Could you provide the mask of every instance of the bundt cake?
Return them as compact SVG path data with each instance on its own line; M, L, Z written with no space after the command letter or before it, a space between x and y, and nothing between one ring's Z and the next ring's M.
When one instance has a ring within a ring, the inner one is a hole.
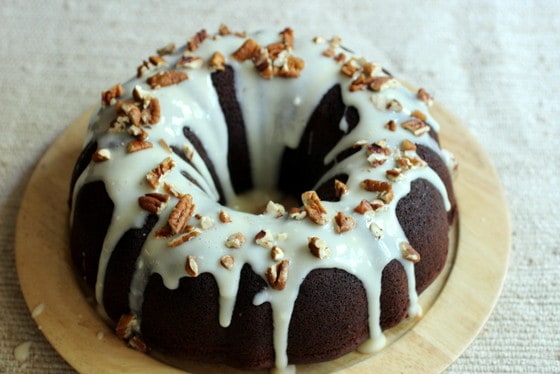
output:
M290 27L280 32L238 33L221 26L216 34L200 31L179 49L170 44L139 65L136 77L102 93L101 108L91 119L88 136L71 180L71 257L79 275L93 291L101 313L115 325L117 335L136 349L248 369L271 368L330 360L357 349L368 352L384 346L383 331L408 317L421 315L417 295L429 285L443 268L448 250L448 229L456 213L447 153L440 149L437 134L439 126L427 110L432 98L425 90L409 91L378 64L357 56L342 46L339 38L296 37Z

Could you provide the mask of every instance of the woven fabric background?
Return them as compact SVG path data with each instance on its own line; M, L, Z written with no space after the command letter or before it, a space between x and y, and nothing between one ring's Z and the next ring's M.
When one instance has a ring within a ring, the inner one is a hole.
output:
M0 4L0 227L0 373L73 372L44 338L28 312L19 287L14 260L15 223L23 192L37 161L62 130L99 99L99 92L134 74L136 66L150 53L171 41L181 43L201 28L215 29L223 21L234 29L282 28L290 25L298 32L329 36L341 35L346 44L374 60L381 61L397 76L426 89L471 130L489 155L503 182L511 214L512 248L510 264L503 292L493 313L479 336L460 358L448 368L448 373L560 372L560 246L558 239L560 216L560 167L560 1L538 1L350 1L319 0L274 2L238 1L86 1L27 1L3 0ZM22 363L14 358L14 347L31 341L30 358Z

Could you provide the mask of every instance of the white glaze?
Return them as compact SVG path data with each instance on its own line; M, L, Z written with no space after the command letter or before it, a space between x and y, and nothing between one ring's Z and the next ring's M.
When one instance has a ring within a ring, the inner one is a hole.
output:
M195 154L193 160L198 171L175 154L171 155L157 143L160 138L170 145L182 146L189 143L181 132L184 126L190 127L200 139L214 163L227 200L234 206L239 201L233 191L227 166L227 128L210 76L210 68L186 70L190 79L172 86L151 90L143 77L124 83L125 99L129 99L134 86L140 86L160 101L162 119L146 131L155 147L128 155L125 145L131 139L128 135L107 132L109 124L116 116L113 107L104 108L92 119L88 139L97 138L99 148L111 149L111 161L90 164L77 181L75 191L91 181L104 181L108 193L115 205L112 221L103 245L96 286L96 298L101 308L106 267L117 242L128 229L142 226L147 215L138 205L138 197L152 191L145 181L145 174L167 157L172 157L177 166L165 179L181 192L191 194L196 205L196 213L213 218L216 223L197 237L176 248L168 248L167 241L149 234L138 259L129 299L131 310L141 319L143 292L150 274L160 273L167 288L176 289L182 277L188 276L184 267L186 255L196 256L199 273L210 272L216 279L220 294L220 324L226 328L230 323L243 264L248 263L256 273L264 277L267 268L274 263L268 250L257 245L252 238L262 229L270 229L290 263L286 288L281 291L268 288L255 296L254 305L270 302L273 311L276 369L288 368L286 351L288 328L294 303L301 283L310 271L320 268L338 268L348 271L362 281L368 297L370 340L361 347L361 352L382 349L385 340L379 325L381 274L384 267L395 258L402 263L409 281L410 315L421 315L415 288L414 265L402 258L399 243L408 241L396 218L396 203L409 192L411 182L419 178L427 179L439 190L448 209L449 203L445 188L437 175L428 167L416 168L404 174L403 178L393 184L394 200L382 210L361 215L352 211L362 199L372 200L373 194L360 188L360 182L365 179L386 180L385 171L395 166L391 159L377 168L372 168L363 149L334 166L317 184L339 173L348 174L349 193L338 202L323 202L331 220L339 210L356 219L356 229L337 235L331 222L320 226L307 219L299 221L287 217L275 218L270 215L254 215L217 204L218 193L201 158ZM405 137L441 153L435 142L427 133L417 138L399 126L393 133L383 127L390 119L402 124L415 109L429 116L426 121L437 131L439 127L429 114L425 104L417 99L415 94L400 86L375 94L369 91L350 92L347 88L351 80L340 73L340 65L321 54L328 45L313 43L312 39L296 35L294 53L306 62L300 78L264 80L255 70L251 62L238 63L229 56L243 43L243 39L233 36L205 40L194 54L208 61L213 52L220 50L235 71L236 90L245 122L256 189L273 194L284 146L296 147L310 115L326 91L337 83L341 84L344 104L358 108L360 123L349 135L341 139L325 158L325 163L331 162L338 153L363 139L371 143L384 138L394 154ZM306 246L311 235L326 240L331 252L330 258L320 259L313 257ZM236 232L242 232L247 240L240 249L228 249L224 244L227 237ZM376 109L371 96L377 101L398 100L404 108L401 112ZM277 32L250 35L262 45L281 40ZM153 231L163 226L177 199L172 197ZM224 255L233 255L235 266L227 271L218 260ZM222 209L228 212L234 222L223 225L216 217ZM194 177L205 192L200 190L179 173L184 169ZM369 229L372 222L383 229L383 238L377 239ZM170 68L174 67L183 49L170 56L165 56ZM339 128L346 131L349 125L342 119ZM193 217L190 223L197 226L198 221Z

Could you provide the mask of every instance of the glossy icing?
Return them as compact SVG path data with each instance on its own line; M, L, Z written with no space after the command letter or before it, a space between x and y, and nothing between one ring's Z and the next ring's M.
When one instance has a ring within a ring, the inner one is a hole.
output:
M295 36L294 54L306 61L299 78L265 80L256 71L251 60L240 63L230 57L246 39L231 35L206 39L193 54L207 62L215 51L220 51L234 70L237 96L244 118L253 170L253 180L257 190L273 194L284 147L296 147L312 112L328 89L341 83L343 102L359 110L360 123L330 151L325 160L328 164L340 152L363 140L369 143L385 140L392 153L384 164L372 168L365 147L337 164L323 176L317 185L337 174L348 174L348 192L337 202L323 202L329 218L328 224L318 225L309 219L297 220L286 214L278 218L271 214L252 214L232 208L241 201L234 193L227 164L228 134L224 117L206 64L197 69L187 69L188 79L173 85L151 90L145 79L159 70L174 69L185 48L165 57L168 65L124 83L124 100L130 99L134 88L138 87L160 101L161 113L158 123L146 129L153 148L133 153L127 153L126 145L131 139L130 134L109 132L109 125L117 117L113 106L103 107L91 121L88 140L97 139L99 149L110 149L110 161L89 164L77 181L74 196L85 183L102 180L115 206L111 223L103 245L96 285L96 298L102 311L105 270L115 245L128 229L142 226L148 213L139 207L138 197L154 191L145 181L146 173L170 156L177 165L164 179L180 192L192 195L199 218L191 217L190 224L199 228L201 234L177 247L168 247L169 239L159 238L152 234L164 225L178 198L171 197L152 233L148 236L137 261L129 298L130 309L140 320L144 289L151 273L160 273L167 288L176 289L182 277L190 276L185 270L185 258L195 256L199 274L209 272L215 277L220 293L220 324L226 328L230 323L243 264L247 263L264 278L268 268L278 262L271 258L270 249L256 243L255 236L260 230L270 230L274 244L283 250L283 258L289 261L287 282L283 290L267 288L255 296L254 305L270 302L273 312L276 369L289 367L286 353L289 322L300 284L308 273L317 268L337 268L345 270L361 280L368 296L370 339L359 350L369 352L383 348L384 337L379 324L381 281L382 270L393 259L400 261L408 277L410 305L409 315L417 316L422 314L415 289L414 264L403 258L401 244L408 241L396 217L396 204L409 192L411 182L419 178L427 179L439 190L448 210L449 203L444 185L433 170L423 165L409 170L393 183L394 199L381 209L360 214L353 210L363 199L372 200L376 194L364 190L359 184L365 179L387 181L386 171L395 167L394 156L399 155L416 156L414 151L400 151L401 141L406 138L441 153L435 141L427 134L415 136L400 126L393 132L383 126L392 119L398 124L408 121L415 110L425 113L427 122L437 131L440 127L429 114L426 105L412 92L399 85L376 93L367 90L350 92L347 88L352 79L340 73L341 64L323 55L328 44L315 42L312 37ZM200 139L216 167L228 206L218 205L218 191L202 158L196 152L190 164L157 143L160 139L176 147L192 146L182 133L187 125ZM308 249L308 237L320 237L328 246L331 255L322 259L313 256ZM339 211L354 218L357 226L348 232L337 233L332 220ZM247 36L264 45L280 41L278 32L262 32ZM224 243L229 236L238 232L244 234L245 242L237 249L228 248ZM396 99L403 106L401 111L386 110L381 103ZM220 257L231 255L235 262L230 270L220 264ZM232 223L221 223L217 216L222 209L230 215ZM199 184L200 189L180 174L181 170L187 171ZM340 130L348 131L348 125L344 119L340 122ZM351 54L335 46L336 53L343 51L349 59ZM207 217L202 229L200 217ZM154 192L164 192L163 185Z

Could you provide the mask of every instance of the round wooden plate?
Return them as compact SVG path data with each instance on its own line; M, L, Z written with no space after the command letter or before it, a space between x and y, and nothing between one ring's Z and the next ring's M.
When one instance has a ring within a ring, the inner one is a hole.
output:
M458 223L450 234L452 245L446 273L420 297L426 314L421 320L404 324L387 332L389 344L383 351L372 355L352 353L337 360L322 364L298 366L298 372L330 372L343 369L349 372L369 372L430 373L441 372L459 356L476 336L488 318L498 298L506 272L510 247L510 229L505 197L498 177L483 149L465 127L437 103L432 109L432 114L442 125L441 139L443 146L453 152L459 163L459 174L454 183L460 212ZM45 336L66 361L80 372L147 372L172 373L178 370L153 358L130 349L114 335L95 311L93 304L85 297L72 268L69 253L68 193L70 177L74 163L81 149L90 113L89 110L63 132L40 160L26 190L18 217L16 237L16 264L22 290L28 306ZM216 365L192 364L188 369L196 372L217 371ZM234 370L220 366L219 371Z

